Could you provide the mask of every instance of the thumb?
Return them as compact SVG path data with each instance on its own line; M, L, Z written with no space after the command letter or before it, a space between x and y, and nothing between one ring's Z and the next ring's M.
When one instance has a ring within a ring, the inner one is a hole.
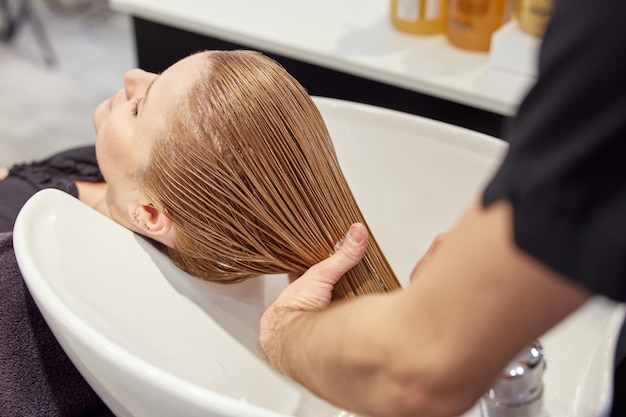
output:
M270 362L279 369L281 368L280 361L284 349L279 342L281 338L281 330L294 318L304 313L317 311L328 306L332 297L332 292L334 285L344 274L358 263L365 253L368 237L367 227L360 223L356 223L351 226L336 252L332 256L313 266L300 277L287 286L275 301L268 308L261 317L259 341L266 356Z
M335 248L335 253L325 260L315 265L309 269L308 273L303 275L300 279L320 281L333 285L349 270L355 266L362 258L367 247L368 235L367 228L361 223L353 223L349 229L344 239L338 242Z
M334 285L344 274L358 263L364 255L367 246L368 234L367 229L362 223L355 223L350 228L336 252L328 258L313 266L302 275L285 288L273 305L275 307L282 305L297 310L311 311L326 307L330 302Z

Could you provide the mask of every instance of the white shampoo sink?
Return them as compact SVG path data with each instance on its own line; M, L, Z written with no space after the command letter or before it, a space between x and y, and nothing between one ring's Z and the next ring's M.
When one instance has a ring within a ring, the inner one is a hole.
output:
M183 273L144 240L60 191L44 189L31 198L21 211L14 230L15 251L27 285L56 337L82 374L117 416L329 417L350 415L320 400L289 379L274 372L265 362L257 347L258 321L261 313L286 284L286 276L268 276L234 285L221 285L197 280ZM330 99L316 98L334 141L345 174L371 228L398 276L406 283L413 266L436 235L452 226L465 206L481 191L506 151L506 144L496 139L431 120L374 107ZM624 313L622 305L596 297L540 340L544 346L547 369L544 377L546 406L551 416L586 417L608 416L612 387L613 350ZM480 417L478 406L464 416Z

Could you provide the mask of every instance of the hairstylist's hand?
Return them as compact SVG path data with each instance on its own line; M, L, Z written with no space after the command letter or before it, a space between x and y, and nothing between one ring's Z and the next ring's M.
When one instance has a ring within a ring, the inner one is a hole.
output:
M260 344L269 362L279 371L283 371L281 364L281 352L283 348L289 348L281 341L281 330L295 319L307 313L323 309L329 305L334 285L344 274L358 263L364 255L367 244L368 236L367 228L362 223L355 223L350 228L339 250L327 259L313 266L301 276L286 287L274 303L270 305L261 318L260 327Z

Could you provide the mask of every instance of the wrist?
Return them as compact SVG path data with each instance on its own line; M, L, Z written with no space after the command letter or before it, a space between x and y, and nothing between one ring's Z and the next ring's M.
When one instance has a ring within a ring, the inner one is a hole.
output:
M303 312L286 306L270 306L263 314L260 321L260 330L259 343L267 361L274 369L281 373L289 375L290 352L287 339L293 339L297 326L293 324L302 316Z

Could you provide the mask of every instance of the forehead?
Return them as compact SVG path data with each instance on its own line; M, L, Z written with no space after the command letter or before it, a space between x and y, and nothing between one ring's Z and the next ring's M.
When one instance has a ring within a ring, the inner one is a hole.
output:
M186 97L192 84L195 82L202 73L202 68L206 66L207 58L207 52L192 55L184 59L179 61L170 67L155 79L145 97L138 121L138 128L145 133L151 132L154 133L155 129L165 128L164 123L173 110L177 108L181 98Z
M191 55L175 63L166 70L162 75L166 75L166 73L172 76L190 75L187 73L191 72L195 74L196 77L199 73L201 67L205 65L210 52L206 51Z
M156 95L169 95L174 96L186 93L191 84L199 77L202 72L202 68L206 65L208 52L204 52L192 55L179 61L171 66L160 75L153 85L151 90L155 90ZM151 91L150 96L154 93Z

